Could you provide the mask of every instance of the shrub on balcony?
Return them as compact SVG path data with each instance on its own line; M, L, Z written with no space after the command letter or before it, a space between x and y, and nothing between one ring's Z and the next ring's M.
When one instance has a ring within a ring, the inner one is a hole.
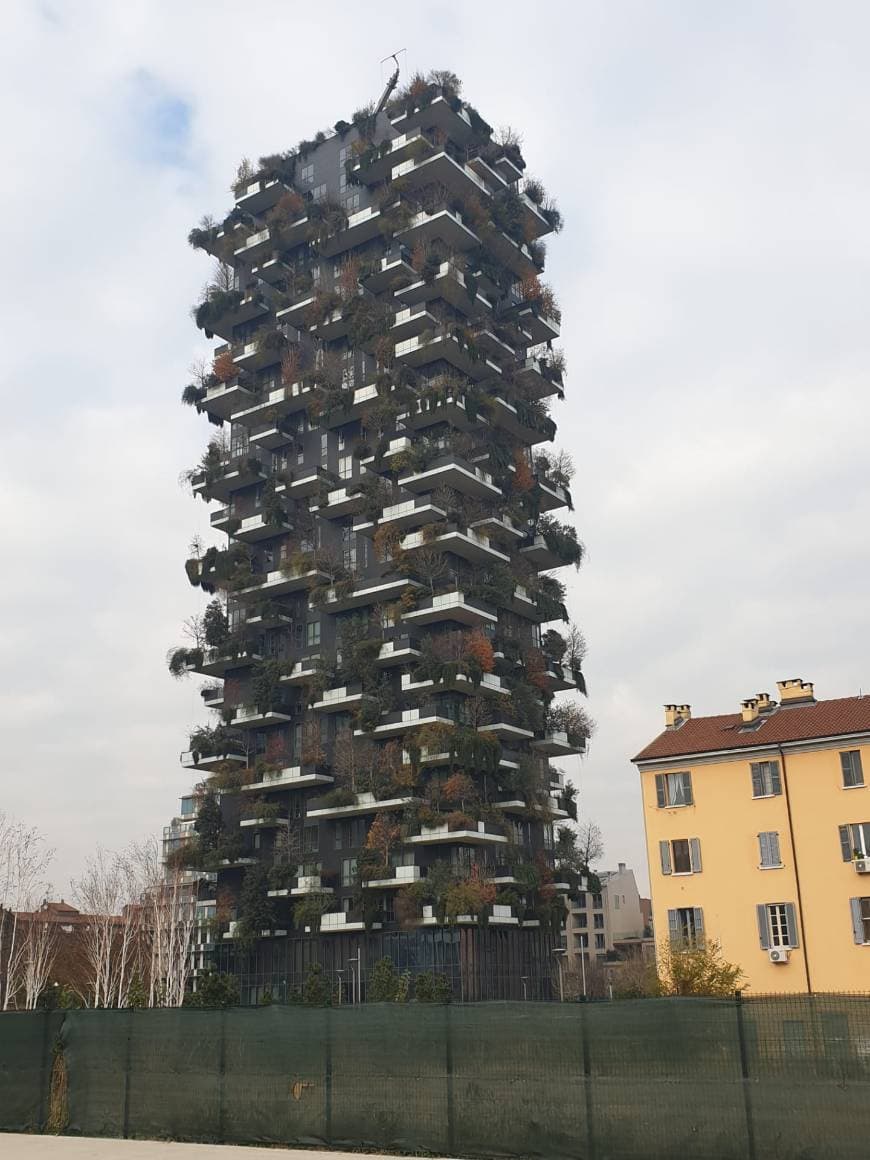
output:
M170 651L167 658L167 664L170 674L177 679L183 678L189 675L190 669L201 666L204 658L203 650L199 648L186 648L182 647Z
M322 806L326 808L336 808L350 806L355 804L357 799L357 795L353 790L343 787L338 787L325 794L321 800Z
M251 684L251 694L257 710L262 713L271 711L281 699L282 692L280 681L283 671L282 663L275 658L258 662L253 668Z
M207 291L205 299L193 309L193 313L196 326L204 331L206 338L211 339L214 335L214 328L226 314L238 308L244 298L244 294L240 291L234 290L224 290L211 285Z
M565 732L571 745L579 748L584 746L591 736L595 727L594 722L583 707L576 703L568 702L549 706L546 712L544 727L547 732Z
M264 865L259 863L246 869L238 898L238 918L235 933L236 944L241 947L250 946L263 930L269 930L273 927L275 916L274 905L267 893L269 886L268 874Z
M293 912L294 924L298 930L309 926L315 933L319 932L322 916L334 909L335 904L333 895L323 893L313 892L304 896L294 905Z

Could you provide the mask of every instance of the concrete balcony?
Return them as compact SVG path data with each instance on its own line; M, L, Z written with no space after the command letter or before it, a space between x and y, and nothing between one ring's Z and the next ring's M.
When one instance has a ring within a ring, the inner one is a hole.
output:
M322 804L322 798L309 801L306 815L308 819L335 819L362 815L383 811L404 809L414 804L418 799L413 796L404 796L378 800L373 793L364 792L355 794L356 802L342 806L327 806Z
M471 696L475 696L482 692L486 692L510 697L511 693L509 689L501 683L501 679L496 674L484 673L479 684L475 684L470 678L463 674L457 674L449 680L436 682L432 680L416 680L411 673L403 673L401 679L401 688L403 692L415 692L428 691L432 692L455 691L464 693Z
M266 611L250 613L244 621L245 628L251 627L259 631L287 627L293 624L293 618L291 614L278 608L271 608Z
M403 162L420 149L420 142L424 142L428 148L432 148L420 129L414 129L407 133L403 133L388 142L389 148L383 153L366 161L357 161L352 168L353 175L366 185L373 185L390 180L390 176L395 166Z
M276 488L277 493L292 499L309 498L319 493L322 483L334 483L334 475L324 467L319 465L312 468L302 468L297 471L291 471L289 482L279 483Z
M395 867L391 875L384 878L367 880L362 882L363 888L374 889L389 889L400 888L420 880L421 876L421 867L414 865L403 865Z
M413 589L421 589L422 585L415 581L406 578L402 579L366 581L351 591L339 594L334 587L327 592L321 606L331 613L339 612L398 599L406 591Z
M231 342L236 327L250 321L268 314L270 309L270 304L258 290L248 294L234 307L225 311L217 320L212 322L208 328L211 332L221 337L227 342Z
M330 237L320 249L324 257L331 257L354 248L374 239L381 234L381 227L390 207L378 208L371 206L349 216L347 226L337 234Z
M310 332L323 341L334 341L347 335L350 325L350 316L345 315L344 305L339 305L318 322L309 327Z
M477 732L496 736L501 741L509 743L516 743L534 738L534 732L520 727L507 721L502 720L479 726Z
M286 515L279 518L274 514L267 518L261 511L248 516L242 517L237 528L230 533L234 539L249 543L255 543L261 540L273 538L280 534L291 530L290 522Z
M527 246L516 242L501 231L493 230L486 235L486 243L487 247L496 259L510 270L518 280L525 280L536 276L541 272Z
M562 560L548 545L544 535L537 535L524 546L520 548L520 554L527 559L539 570L552 569L566 566L566 561Z
M494 500L502 497L502 493L490 473L454 455L446 455L435 460L425 470L408 473L400 476L398 482L401 487L414 492L430 492L440 486L447 486L466 496Z
M365 502L364 496L359 492L353 492L345 486L329 491L325 505L311 505L311 511L326 518L343 518L349 515L354 515L360 512Z
M525 538L527 534L527 528L520 527L508 515L492 515L471 523L470 528L488 532L491 538L499 537L516 542Z
M428 244L440 239L452 251L462 251L469 250L480 245L480 239L463 220L461 214L448 209L444 209L431 213L421 211L413 216L406 227L395 235L396 239L412 250L417 243Z
M242 706L237 707L232 720L232 725L237 728L250 729L264 728L270 725L286 723L293 721L293 715L285 711L286 706L279 709L260 710L257 706Z
M242 786L242 792L257 792L273 790L301 789L326 786L331 785L335 779L330 775L316 772L312 766L298 765L280 768L273 772L269 772L260 781Z
M533 356L529 356L521 363L519 368L514 372L515 379L524 386L533 391L537 398L543 398L555 395L562 396L563 392L562 377L551 369L544 358Z
M557 339L560 334L560 325L555 319L545 316L536 306L529 304L515 312L515 320L531 338L535 345Z
M497 336L491 330L484 328L477 331L475 335L475 340L478 347L485 352L501 368L515 363L517 357L515 348Z
M390 335L397 344L422 334L427 331L435 331L440 325L440 321L423 306L409 307L398 310L395 315L394 322L390 330Z
M407 133L414 128L423 129L440 129L452 140L460 144L466 144L474 135L470 117L464 108L454 109L444 96L440 95L426 105L402 114L391 120L393 129L401 133Z
M306 313L315 300L315 296L313 292L276 312L276 320L279 324L289 323L298 328L303 327Z
M472 823L472 828L464 829L450 829L446 821L443 825L429 826L421 826L420 833L406 837L406 844L421 845L465 844L470 845L505 845L508 840L505 835L487 829L484 822Z
M421 654L414 638L404 635L392 641L388 641L381 645L380 652L374 663L380 668L385 668L408 663L419 658Z
M468 431L487 426L488 420L480 414L469 414L466 397L463 393L441 397L418 398L412 401L408 409L397 417L404 427L414 430L427 428L437 424L446 423L459 430Z
M239 378L229 382L216 384L207 388L205 396L201 404L202 409L209 414L222 419L229 419L234 412L254 403L255 397L253 393L241 385Z
M269 816L242 818L239 823L241 828L253 829L257 830L262 829L275 828L287 824L289 818L286 815L282 816Z
M538 473L535 477L535 483L540 512L548 512L565 506L572 507L571 494L567 487L552 481Z
M429 281L417 277L407 285L396 290L394 297L408 306L412 306L437 299L445 301L465 315L476 315L483 311L492 311L492 303L479 291L472 299L464 275L452 261L446 261L441 263L435 278Z
M296 572L279 569L268 572L259 583L243 589L236 593L237 598L244 600L249 599L269 598L306 590L327 580L328 576L317 568Z
M200 695L206 708L220 711L224 705L224 689L222 685L217 686L208 686L200 690Z
M285 446L293 441L295 432L286 428L283 420L276 421L260 424L251 428L249 438L250 444L273 451Z
M459 198L472 197L487 199L491 193L484 180L472 169L462 162L456 160L445 151L441 151L420 159L410 158L395 166L392 171L391 180L401 179L403 184L407 189L412 190L435 184L446 188L452 196Z
M531 741L531 747L539 753L548 756L568 756L581 754L585 752L585 741L577 745L571 743L566 732L562 731L551 730L544 733L542 737Z
M369 469L378 473L386 468L391 458L396 455L404 453L410 450L412 446L412 440L406 436L399 436L390 440L385 450L379 455L373 454L361 459L361 464Z
M463 532L458 530L452 530L428 538L420 531L408 532L400 542L401 551L408 553L425 549L430 546L436 546L459 557L475 563L487 562L510 563L510 557L496 549L490 542L488 537L474 531Z
M527 413L524 419L518 408L498 395L492 395L489 400L492 405L490 416L492 424L507 431L521 442L531 445L552 440L556 430L556 424L547 416L533 423Z
M333 888L323 885L323 878L319 875L301 875L297 877L293 886L288 888L267 891L268 897L276 898L287 897L301 897L308 894L315 893L330 894L334 893Z
M469 348L461 345L456 336L440 330L429 337L424 335L408 339L396 345L395 356L407 365L417 368L426 366L437 361L444 360L473 380L478 381L500 374L501 368L487 357L475 357Z
M405 613L403 619L407 622L426 625L443 621L453 621L471 626L480 626L497 623L498 614L495 609L481 601L468 597L462 591L453 591L430 597L419 602L417 608Z
M539 622L543 619L539 613L537 603L523 586L517 585L505 606L509 610L522 617Z
M277 420L283 417L306 409L311 398L312 392L311 388L298 382L288 385L284 385L274 388L261 400L241 410L234 410L232 416L233 421L241 424L248 428L257 427L262 428L267 425L277 432ZM288 438L284 437L282 442L287 442ZM268 423L263 422L268 417Z
M538 206L526 193L522 192L520 196L523 206L524 214L525 236L530 236L534 238L539 238L552 232L552 226L547 218Z
M374 271L365 276L363 280L367 289L374 293L380 293L410 281L417 279L417 275L410 262L409 252L402 246L400 253L381 258L377 267Z
M270 230L265 228L247 236L241 244L234 249L233 254L235 261L260 262L272 253L275 247Z
M229 670L237 670L251 666L262 661L263 657L257 652L247 649L237 649L229 646L204 649L202 662L188 667L188 671L195 672L207 677L223 677Z
M363 699L362 685L356 685L337 687L325 690L321 699L315 702L312 706L314 710L326 713L347 712L359 706Z
M290 672L281 676L280 683L292 686L301 686L309 683L319 674L319 658L307 658L295 662Z
M382 930L382 923L373 923L367 928L363 921L354 919L343 912L331 912L323 915L321 919L320 932L323 935L336 934L348 932L363 932L367 930Z
M244 211L253 215L258 215L274 207L288 189L284 183L277 179L258 179L248 184L242 192L236 195L236 206Z
M422 708L405 710L383 715L380 724L372 731L371 735L377 738L386 738L399 736L412 729L432 724L436 724L452 726L454 722L449 718L439 715L434 706L426 706ZM354 729L354 736L364 736L364 730Z
M269 285L275 285L286 281L292 274L291 268L279 257L268 257L259 263L252 266L251 271L252 276Z
M233 764L239 766L247 766L247 754L239 749L229 748L226 753L218 754L204 754L194 750L183 751L180 756L180 763L184 769L211 770L218 766L226 764Z
M446 519L446 512L432 503L429 496L422 496L417 498L386 506L377 521L364 520L354 524L354 530L365 533L376 528L390 527L398 530L411 529L423 526Z
M195 495L203 495L208 491L209 497L228 501L236 491L261 481L271 472L271 459L267 454L255 447L249 447L244 450L224 456L221 461L219 473L209 480L204 472L197 473L192 479L192 490Z

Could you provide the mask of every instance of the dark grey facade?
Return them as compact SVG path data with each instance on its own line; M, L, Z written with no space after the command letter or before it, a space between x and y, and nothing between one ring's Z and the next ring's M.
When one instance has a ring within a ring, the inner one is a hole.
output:
M387 954L402 971L443 970L461 997L512 997L547 988L568 892L579 888L583 870L559 824L576 814L572 792L550 760L583 751L589 726L581 708L555 695L584 689L578 635L565 629L564 590L552 571L582 558L575 530L552 514L570 505L568 461L548 446L557 434L548 405L563 392L562 358L551 346L558 335L558 309L541 278L544 236L560 226L559 212L525 170L518 144L503 140L459 96L454 78L442 73L400 89L381 113L369 112L240 174L235 206L221 225L205 222L190 240L216 260L215 279L197 313L198 325L221 340L213 365L183 396L219 428L190 478L193 494L217 504L210 521L227 545L198 551L187 563L188 579L213 595L194 646L176 651L170 667L209 678L202 696L215 721L194 731L182 764L198 773L199 818L172 858L218 879L206 889L216 963L241 977L245 999L293 990L314 960L333 978L365 977L374 960Z

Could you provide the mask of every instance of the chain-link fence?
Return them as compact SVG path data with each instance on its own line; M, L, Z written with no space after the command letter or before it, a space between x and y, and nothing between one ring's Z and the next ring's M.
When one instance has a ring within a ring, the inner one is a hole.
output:
M676 1157L718 1160L830 1160L866 1156L870 1147L870 996L792 996L732 1000L666 999L587 1003L369 1004L338 1008L273 1007L222 1010L80 1011L0 1016L0 1129L40 1130L50 1121L78 1134L347 1147L479 1156L536 1156L585 1160L652 1160ZM52 1073L68 1086L68 1104L58 1120Z

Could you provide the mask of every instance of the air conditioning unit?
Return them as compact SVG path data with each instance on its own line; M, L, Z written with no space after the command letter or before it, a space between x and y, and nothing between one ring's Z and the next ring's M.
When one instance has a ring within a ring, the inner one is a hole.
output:
M782 947L770 948L768 952L770 962L776 964L781 964L788 963L790 954L790 949Z
M857 874L870 874L870 858L858 858L860 859L855 859L853 864Z

